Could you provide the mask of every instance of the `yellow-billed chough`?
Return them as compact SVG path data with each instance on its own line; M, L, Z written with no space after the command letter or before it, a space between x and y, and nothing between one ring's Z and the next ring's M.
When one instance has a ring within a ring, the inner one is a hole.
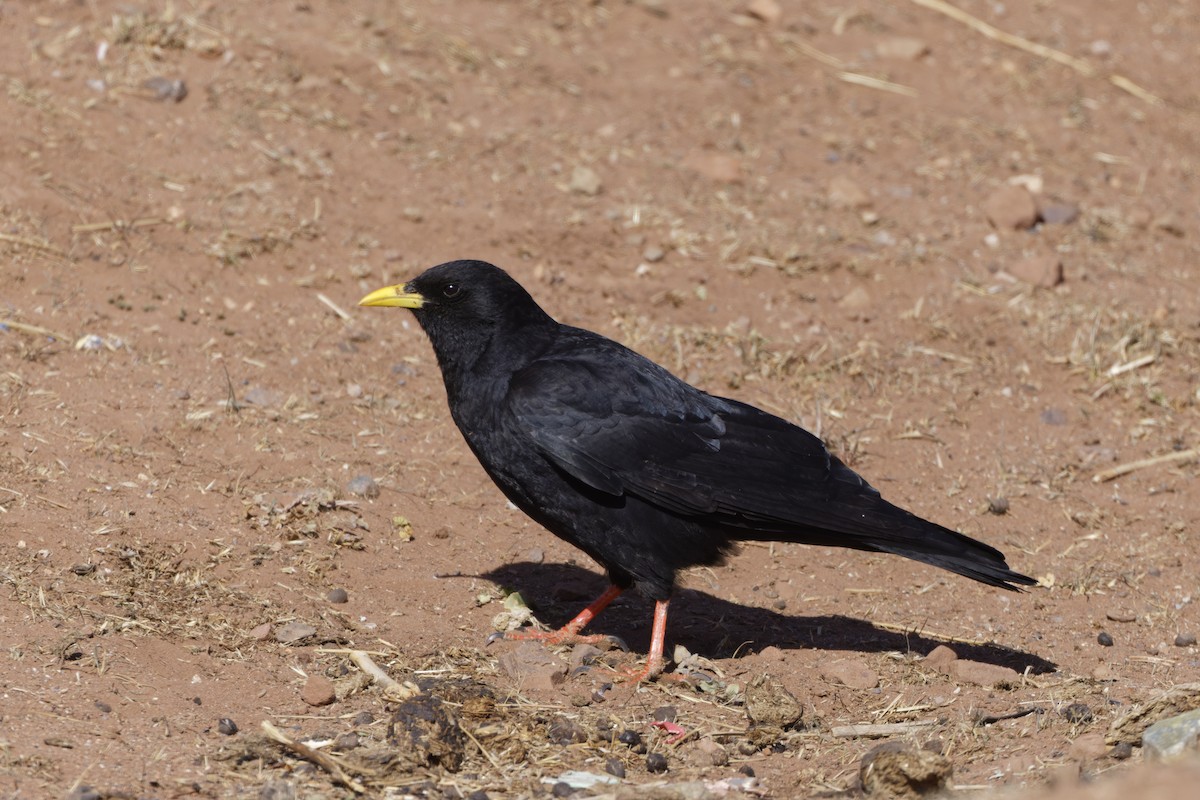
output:
M1000 551L896 507L826 449L819 438L792 423L739 401L706 394L628 348L596 333L557 323L505 271L482 261L455 261L431 268L407 284L385 287L364 297L360 305L409 307L430 339L443 376L451 415L484 469L513 504L556 535L586 552L606 569L613 586L559 631L524 636L565 642L581 640L580 631L623 590L633 586L656 604L648 663L640 679L660 674L668 603L680 568L720 563L739 540L784 541L895 554L936 566L990 585L1011 590L1036 581L1009 569Z

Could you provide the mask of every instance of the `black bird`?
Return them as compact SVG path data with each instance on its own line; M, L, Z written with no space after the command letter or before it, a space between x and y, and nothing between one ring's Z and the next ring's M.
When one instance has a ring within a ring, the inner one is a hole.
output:
M896 554L1008 590L1037 581L1011 570L999 550L889 504L873 487L828 451L819 438L794 424L742 402L708 394L689 385L650 360L599 334L556 322L506 271L482 261L453 261L429 269L409 283L379 289L360 300L360 305L409 307L429 337L443 376L451 415L484 469L515 505L554 534L586 552L607 570L611 588L559 631L520 637L578 642L582 628L625 589L632 587L656 603L649 660L639 679L651 678L664 670L663 646L668 604L679 569L720 563L740 540L782 541Z

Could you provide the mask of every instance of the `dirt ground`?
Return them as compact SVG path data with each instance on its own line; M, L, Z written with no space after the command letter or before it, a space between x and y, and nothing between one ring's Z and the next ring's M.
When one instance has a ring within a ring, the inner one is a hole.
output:
M1133 707L1199 674L1200 510L1195 448L1200 447L1200 113L1200 14L1188 0L1012 2L955 1L966 21L929 2L669 2L665 0L245 3L33 0L0 3L0 789L2 797L503 797L549 796L567 771L626 777L579 793L662 797L855 795L861 758L880 742L842 728L871 723L943 756L961 792L1064 790L1074 797L1115 797L1111 787L1195 785L1195 773L1144 765L1141 749L1106 745L1108 726ZM544 625L560 625L605 585L598 566L506 505L453 428L432 351L406 311L355 307L365 292L462 256L490 260L510 270L555 317L620 339L709 391L755 403L814 430L894 502L995 545L1043 585L1018 596L897 558L791 545L749 546L726 566L688 573L673 608L667 648L715 679L700 685L611 686L613 670L646 655L650 605L623 597L592 628L624 637L633 650L583 665L584 653L484 641L524 600ZM351 649L422 690L412 699L367 683ZM750 727L747 710L766 690L768 707L802 706L799 724ZM316 756L265 738L264 720L292 742L326 742Z

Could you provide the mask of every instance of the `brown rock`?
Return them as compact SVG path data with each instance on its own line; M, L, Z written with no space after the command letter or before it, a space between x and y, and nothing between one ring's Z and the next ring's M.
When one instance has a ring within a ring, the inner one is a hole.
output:
M1071 744L1069 751L1069 756L1076 761L1085 762L1104 757L1108 750L1104 740L1104 735L1099 733L1080 735Z
M837 175L830 181L827 191L827 199L832 206L845 209L862 209L871 205L871 199L869 193L849 177L842 175Z
M332 704L336 699L336 693L333 683L328 679L320 675L313 674L309 675L301 692L301 698L307 705L318 707Z
M498 659L500 667L514 682L519 688L546 691L555 691L565 681L566 665L540 645L534 642L524 642L512 652L504 654Z
M601 180L595 171L588 167L580 165L573 168L569 187L572 192L589 196L594 196L600 193L602 186Z
M1033 226L1038 218L1038 210L1032 195L1023 186L1004 185L993 192L984 202L984 211L993 226L1002 231L1027 229Z
M780 19L782 12L780 4L775 0L750 0L746 7L746 14L769 24L775 23Z
M1073 222L1079 217L1080 211L1079 207L1073 204L1065 203L1051 203L1041 206L1039 214L1041 221L1046 224L1068 224Z
M711 738L703 738L696 746L696 761L698 766L711 766L722 767L727 765L729 761L729 755L725 748Z
M787 655L782 649L773 645L762 648L757 655L758 658L765 661L783 661L787 660Z
M303 641L316 634L317 630L314 626L304 623L296 621L292 621L275 630L275 638L277 642L285 644L295 644Z
M270 637L272 628L270 623L263 623L250 630L248 635L253 639L260 641L265 641Z
M857 286L845 295L838 301L838 305L842 308L852 312L861 312L869 309L872 303L872 299L868 291L861 286Z
M1016 685L1020 679L1020 674L1009 668L991 664L966 660L956 660L947 667L948 675L960 681L987 687L993 687L999 685Z
M926 42L920 39L909 37L889 37L876 42L875 51L880 58L914 61L929 53L930 47Z
M879 675L859 661L854 659L847 659L824 664L820 669L821 675L827 680L853 688L866 690L875 688L879 682Z
M734 157L711 150L697 149L688 153L682 161L682 166L712 180L728 183L739 182L742 178L740 161Z
M957 654L949 647L945 645L937 645L925 658L923 663L928 666L934 669L944 673L948 672L949 666L958 659Z
M1023 282L1044 288L1053 288L1064 281L1063 264L1055 254L1045 254L1028 257L1012 264L1007 271L1014 277Z

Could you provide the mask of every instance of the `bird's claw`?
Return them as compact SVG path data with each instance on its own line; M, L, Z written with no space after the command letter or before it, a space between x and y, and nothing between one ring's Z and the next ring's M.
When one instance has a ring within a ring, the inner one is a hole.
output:
M615 635L606 635L604 638L608 641L613 649L619 650L622 652L629 652L630 649L626 642L620 637Z

